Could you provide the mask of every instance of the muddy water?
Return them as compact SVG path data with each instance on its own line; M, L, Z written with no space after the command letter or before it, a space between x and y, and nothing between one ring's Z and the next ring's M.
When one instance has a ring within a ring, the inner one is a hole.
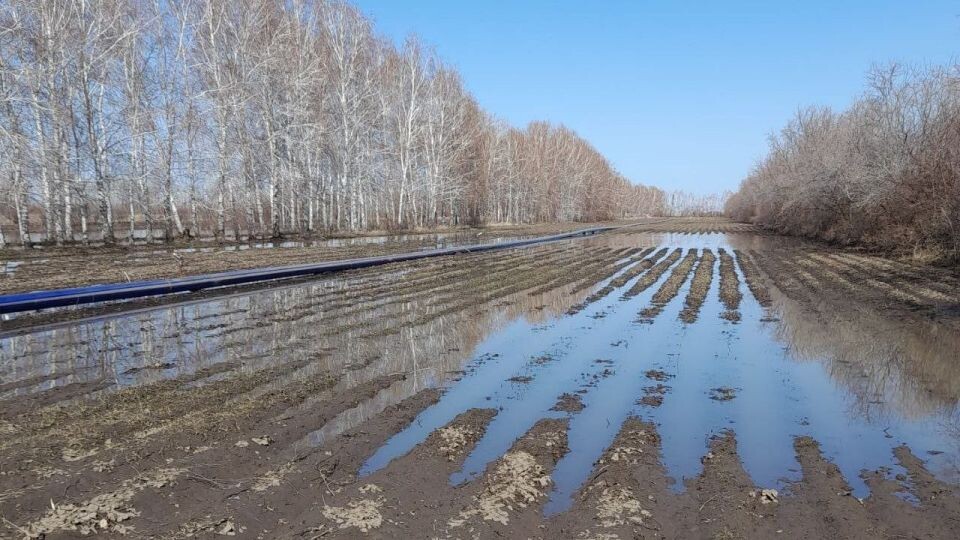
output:
M413 275L412 267L426 273L436 265L431 260L424 264L393 267L372 272L362 272L246 294L149 310L127 316L113 316L0 339L0 401L85 385L96 386L96 390L81 393L84 398L170 379L187 379L208 369L216 372L185 383L193 387L241 373L250 373L277 364L310 364L311 369L325 369L335 375L347 374L345 384L356 384L359 379L392 373L412 373L411 391L440 384L448 372L461 370L477 341L520 316L538 320L560 314L569 304L567 291L557 290L534 296L521 294L502 301L504 306L486 310L479 317L468 304L461 310L446 310L456 299L438 299L404 292L411 279L432 285L430 276ZM444 271L436 271L436 291L449 295L457 293L456 283L443 283ZM466 256L451 267L462 272L477 256ZM435 311L452 311L422 324L416 322ZM577 253L585 245L568 241L563 248Z
M465 378L450 387L442 399L368 459L362 473L374 472L406 453L433 431L468 409L493 407L499 411L483 438L451 481L455 485L477 477L540 419L570 415L569 450L553 472L554 490L545 511L549 514L565 510L627 417L636 416L656 422L663 441L664 463L678 490L686 488L683 481L699 474L710 436L729 429L736 433L745 468L757 485L784 489L801 476L793 448L794 436L809 435L821 442L824 454L838 465L858 498L869 495L861 471L883 469L892 478L905 471L894 460L893 449L903 443L928 461L927 466L942 479L959 482L960 417L954 392L933 392L930 380L916 380L912 373L918 364L938 370L939 380L957 381L956 337L940 335L933 343L921 336L925 328L900 326L892 335L882 319L861 318L853 307L833 320L813 321L789 300L780 297L772 309L764 310L743 286L743 272L737 269L744 297L739 307L742 321L735 323L720 318L724 310L718 295L720 265L715 265L711 289L695 323L686 325L678 319L690 281L650 324L641 324L637 317L669 273L639 296L621 299L631 282L577 315L559 317L543 325L518 321L479 343ZM658 245L688 249L762 248L763 238L720 235L663 234ZM585 407L581 412L562 413L551 409L563 393L579 394ZM640 403L641 398L661 383L662 402L659 406Z
M325 372L339 375L336 386L296 406L300 408L378 377L401 373L408 375L303 438L302 446L321 446L427 387L445 387L443 398L368 458L362 472L372 473L404 454L459 414L473 408L496 408L498 413L451 483L472 482L542 418L569 418L569 449L552 473L554 485L546 513L563 511L630 415L656 422L662 441L664 462L677 490L700 471L710 435L734 430L745 468L758 486L784 488L799 476L792 438L807 434L820 441L825 456L837 464L858 497L869 494L860 471L884 468L892 479L901 471L892 450L906 443L939 478L959 482L960 438L958 336L916 322L905 326L853 301L842 310L816 314L775 292L773 308L763 309L743 285L745 277L737 266L740 285L739 323L720 318L727 309L719 297L720 265L714 264L710 290L695 322L683 325L678 317L691 286L688 275L676 295L651 318L639 317L672 273L668 270L639 295L623 298L643 274L573 315L566 311L617 277L612 275L584 289L564 286L531 296L526 290L482 302L469 300L460 275L488 254L430 273L436 262L363 272L215 300L170 307L0 339L0 410L39 396L47 403L90 399L123 389L173 379L186 389L279 365L290 366L283 376L249 392L253 395ZM573 273L599 248L667 247L694 250L768 249L771 239L752 235L647 233L607 235L532 249L562 265L557 249L569 254ZM570 413L556 409L562 394L577 394L585 408ZM505 280L492 280L484 287L500 287ZM649 395L660 395L662 403L642 399Z

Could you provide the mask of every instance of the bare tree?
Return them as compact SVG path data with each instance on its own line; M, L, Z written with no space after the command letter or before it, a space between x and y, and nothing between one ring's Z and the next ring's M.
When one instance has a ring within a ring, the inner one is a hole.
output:
M98 239L114 243L120 223L126 223L124 237L151 241L157 228L165 240L186 236L242 237L347 229L431 227L463 223L609 219L662 212L667 206L662 190L630 184L590 144L565 127L538 121L518 130L486 114L463 86L458 73L413 36L398 49L376 34L368 20L350 3L331 0L11 0L0 3L0 152L0 215L15 225L19 244L30 244L31 214L39 216L37 231L45 242L60 243ZM2 240L10 243L10 226Z
M917 72L893 65L870 72L868 90L843 113L817 108L804 109L778 134L771 137L768 155L742 183L725 207L728 215L786 232L846 243L863 243L877 248L904 250L922 257L960 258L960 153L958 149L960 117L960 87L957 69L935 68Z

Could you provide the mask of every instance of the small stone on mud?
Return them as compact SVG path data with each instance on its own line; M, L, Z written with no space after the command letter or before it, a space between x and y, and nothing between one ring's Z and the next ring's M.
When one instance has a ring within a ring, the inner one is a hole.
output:
M748 493L751 498L759 498L761 504L765 504L778 503L778 491L774 489L762 489L758 490L753 490Z
M235 447L244 448L249 446L249 443L245 440L239 440L241 441L237 441L234 445Z
M266 446L270 445L273 441L269 436L265 436L261 437L255 437L250 440L257 444L262 446Z
M236 534L236 527L232 521L228 520L223 525L217 532L218 535L235 536Z

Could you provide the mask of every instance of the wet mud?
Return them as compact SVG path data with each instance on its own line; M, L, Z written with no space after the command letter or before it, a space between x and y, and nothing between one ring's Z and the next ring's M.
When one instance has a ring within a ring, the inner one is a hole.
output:
M407 263L160 305L118 308L49 326L26 326L0 339L0 538L91 536L169 538L228 536L256 538L955 538L960 536L960 368L957 363L960 278L950 272L773 237L724 220L654 221L614 233L514 250Z

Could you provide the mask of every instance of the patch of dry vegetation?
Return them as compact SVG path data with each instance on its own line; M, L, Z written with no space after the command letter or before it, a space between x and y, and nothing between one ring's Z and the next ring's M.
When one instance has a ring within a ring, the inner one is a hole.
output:
M448 461L455 461L463 451L477 436L477 432L464 425L454 425L441 428L437 431L442 443L439 447L439 451L446 457Z
M524 451L516 451L505 454L495 468L482 492L475 497L475 506L461 511L458 517L449 521L450 527L460 527L473 517L479 517L486 521L494 521L504 525L508 524L511 511L524 508L545 496L545 488L550 485L551 479L533 455Z
M59 532L76 531L83 535L110 532L118 534L128 534L133 528L123 523L137 516L141 513L129 504L137 493L148 488L161 488L171 483L184 473L185 469L165 468L124 481L119 488L111 492L101 494L85 502L75 504L71 503L56 505L51 501L51 510L43 517L25 527L22 531L28 538L42 538L49 534Z
M642 525L645 518L652 517L651 513L642 507L640 502L629 488L620 486L604 488L598 500L596 517L601 526L607 528L628 525Z
M360 499L351 501L342 507L329 506L325 505L322 511L324 517L333 522L338 529L346 529L355 528L364 533L381 527L383 520L381 509L385 500L382 496L372 499Z

